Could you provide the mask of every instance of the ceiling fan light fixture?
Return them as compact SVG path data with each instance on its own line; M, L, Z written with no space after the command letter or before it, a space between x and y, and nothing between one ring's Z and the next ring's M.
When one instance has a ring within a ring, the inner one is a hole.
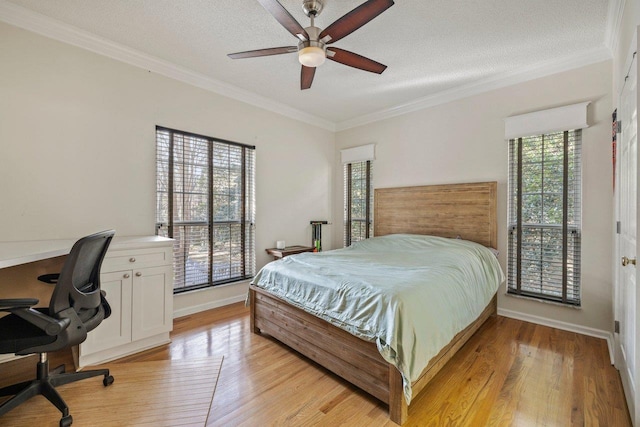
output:
M309 67L317 67L321 65L325 62L326 58L326 54L323 48L316 46L308 46L299 50L298 55L299 62L303 65Z

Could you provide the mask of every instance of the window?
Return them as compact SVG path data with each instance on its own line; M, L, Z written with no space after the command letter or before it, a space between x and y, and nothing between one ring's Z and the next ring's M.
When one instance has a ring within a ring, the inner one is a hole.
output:
M580 306L581 186L581 129L519 138L509 140L509 246L508 269L508 293L553 301L576 306Z
M174 250L174 293L251 278L255 272L255 208L254 177L255 147L169 129L156 127L157 156L157 202L156 227L158 235L175 239Z
M345 226L345 235L344 245L349 246L354 242L362 240L373 236L371 211L373 204L372 175L372 162L368 160L359 162L345 163L344 168L344 178L345 216L344 220Z

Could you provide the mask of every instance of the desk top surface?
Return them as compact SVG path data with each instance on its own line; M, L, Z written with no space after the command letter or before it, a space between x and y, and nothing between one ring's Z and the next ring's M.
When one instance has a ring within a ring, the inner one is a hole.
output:
M12 242L0 242L0 268L5 268L65 255L69 253L76 240L68 239L63 239L59 240L20 241ZM117 236L112 241L109 250L118 250L143 246L145 247L171 245L173 240L158 236Z

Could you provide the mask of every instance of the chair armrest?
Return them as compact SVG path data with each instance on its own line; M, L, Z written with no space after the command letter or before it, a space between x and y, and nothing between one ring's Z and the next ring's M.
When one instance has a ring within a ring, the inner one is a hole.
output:
M104 319L106 319L111 316L112 310L106 298L106 292L103 290L101 290L101 304L103 308L104 312Z
M11 310L12 313L42 330L49 336L56 336L70 325L71 321L69 318L61 319L55 319L39 311L29 308L20 308Z
M39 300L32 298L22 298L18 299L0 299L0 311L10 311L11 309L24 308L28 308L38 304Z

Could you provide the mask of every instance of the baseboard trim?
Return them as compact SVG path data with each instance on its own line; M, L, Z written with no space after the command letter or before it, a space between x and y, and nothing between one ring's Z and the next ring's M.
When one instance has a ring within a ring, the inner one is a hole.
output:
M519 312L506 309L498 308L498 315L524 321L563 330L577 333L588 336L599 338L606 340L610 357L611 364L614 365L614 343L613 334L610 332L584 326L556 320Z
M246 294L243 294L219 300L212 301L202 304L188 307L183 309L175 310L173 315L175 319L181 317L224 306L247 300L246 299Z
M83 367L101 364L125 357L134 354L172 342L171 341L169 331L165 332L125 344L83 355L82 343L80 346L80 356L76 368L80 371Z
M0 355L0 364L3 363L11 361L20 359L26 357L30 356L29 355L19 356L21 355L9 354L4 354Z

